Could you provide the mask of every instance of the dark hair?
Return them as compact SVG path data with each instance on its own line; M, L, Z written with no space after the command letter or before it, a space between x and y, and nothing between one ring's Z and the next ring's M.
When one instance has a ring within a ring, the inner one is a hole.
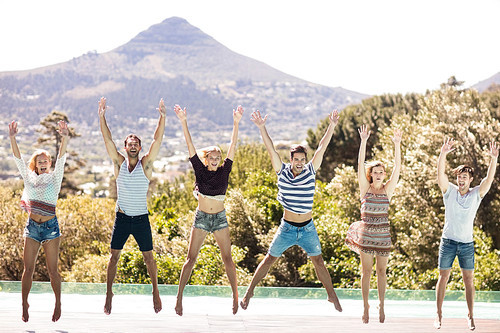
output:
M129 134L125 139L124 142L124 146L126 146L128 139L133 138L131 139L135 139L139 142L139 146L141 146L141 140L137 135L133 134Z
M474 169L471 167L467 165L461 165L452 170L453 174L456 176L462 173L467 172L472 178L474 175Z
M290 159L292 160L295 153L304 153L307 159L307 148L301 145L300 145L295 144L291 146L290 151Z

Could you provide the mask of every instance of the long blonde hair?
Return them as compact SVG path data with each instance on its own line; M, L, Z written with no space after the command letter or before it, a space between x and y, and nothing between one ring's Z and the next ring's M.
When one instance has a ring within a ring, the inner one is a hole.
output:
M201 149L201 154L202 160L205 165L208 165L208 155L212 152L219 152L221 155L221 159L222 157L222 153L221 149L217 146L209 146Z
M36 169L36 160L38 156L45 155L48 159L51 164L52 160L50 153L48 151L41 149L39 149L34 152L29 161L28 166L30 170L38 173Z
M365 167L366 169L366 174L367 180L369 181L370 185L373 181L371 174L374 167L383 167L383 168L385 172L385 165L380 161L371 161L373 162L368 162Z

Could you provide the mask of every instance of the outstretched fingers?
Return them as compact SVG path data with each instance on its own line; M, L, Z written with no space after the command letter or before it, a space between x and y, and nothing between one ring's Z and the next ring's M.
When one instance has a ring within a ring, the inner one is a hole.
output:
M179 119L181 120L185 120L187 119L187 115L186 108L182 109L177 103L174 107L174 111Z
M339 113L337 109L336 109L332 111L332 112L329 116L330 123L334 123L332 124L337 125L339 120Z
M69 132L68 125L65 121L61 120L58 123L58 127L59 127L57 131L60 135L65 137L69 135Z
M490 148L490 155L493 157L497 158L499 155L499 151L500 147L498 143L496 141L492 140L489 144Z
M255 110L257 111L252 112L251 117L252 122L253 122L259 127L264 126L268 115L265 115L263 119L259 110Z
M453 138L449 137L445 137L443 145L441 151L446 154L454 150L456 148L452 147L454 146L456 142Z
M17 123L14 119L10 124L9 122L9 136L11 137L15 136L18 132Z
M107 110L106 103L106 99L105 97L101 97L98 104L98 112L99 116L104 116L105 114L106 108Z
M237 121L238 122L240 121L243 115L244 111L243 107L240 105L235 109L233 109L233 120Z
M394 143L400 143L402 139L402 134L403 134L401 130L400 129L396 129L395 128L393 137L392 139Z
M360 136L361 140L367 140L369 137L371 133L371 130L368 130L368 129L367 125L363 124L359 129L358 127L358 132Z
M165 116L166 114L166 109L163 98L161 98L159 103L159 107L157 109L162 116Z

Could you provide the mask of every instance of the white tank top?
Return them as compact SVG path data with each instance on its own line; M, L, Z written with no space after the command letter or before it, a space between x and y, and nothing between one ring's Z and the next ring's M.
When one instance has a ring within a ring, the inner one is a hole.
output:
M130 173L128 167L128 160L126 159L120 167L119 175L116 180L117 188L117 198L116 211L118 212L120 208L127 216L136 216L143 215L148 213L147 206L147 194L150 181L145 174L142 165L142 159L138 161L134 169Z

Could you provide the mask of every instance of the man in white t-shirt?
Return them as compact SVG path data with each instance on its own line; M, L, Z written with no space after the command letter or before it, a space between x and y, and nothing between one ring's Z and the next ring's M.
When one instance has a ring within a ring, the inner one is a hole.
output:
M491 157L487 175L477 187L470 188L474 171L472 167L464 165L457 167L453 171L457 178L457 185L449 183L448 178L445 173L446 161L446 155L454 150L453 146L456 142L451 138L446 138L440 152L437 165L438 175L438 184L443 194L445 209L445 223L439 250L439 277L436 287L437 311L437 317L434 323L436 329L441 328L442 314L442 306L444 299L446 287L454 259L458 257L464 283L468 310L468 328L473 331L475 327L473 316L474 288L474 257L473 224L477 211L482 199L489 190L494 179L499 151L499 146L497 142L491 140L489 153Z

